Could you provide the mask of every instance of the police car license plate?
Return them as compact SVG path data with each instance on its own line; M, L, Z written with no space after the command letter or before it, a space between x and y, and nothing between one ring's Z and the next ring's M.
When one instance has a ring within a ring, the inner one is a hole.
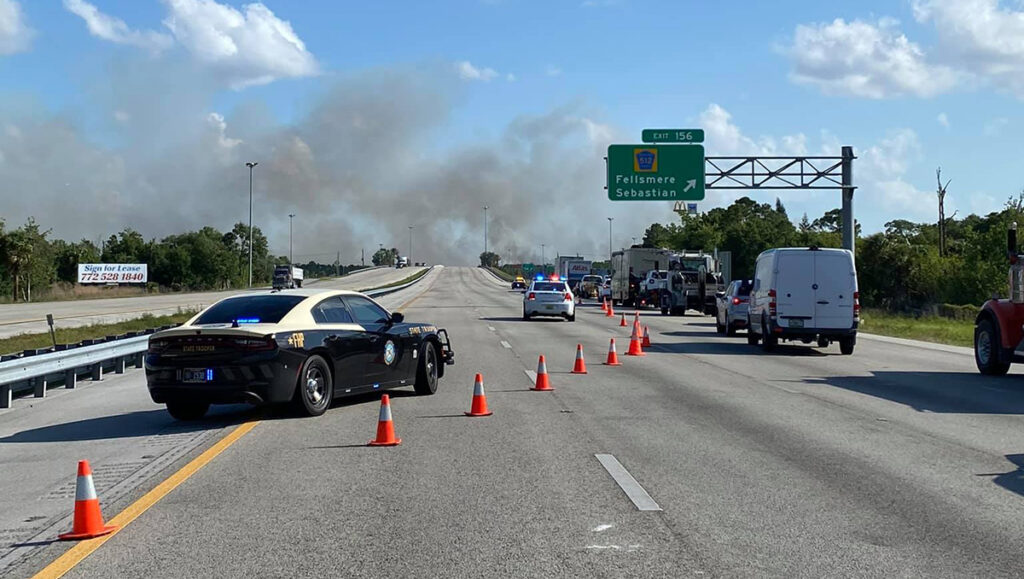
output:
M182 369L182 381L185 383L205 383L213 380L213 369L195 368Z
M545 305L545 310L554 310L554 305Z
M804 319L789 319L788 324L790 328L804 328Z

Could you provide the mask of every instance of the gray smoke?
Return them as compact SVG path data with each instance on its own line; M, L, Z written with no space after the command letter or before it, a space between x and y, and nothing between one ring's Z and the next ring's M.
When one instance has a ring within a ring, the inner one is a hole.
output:
M409 226L414 226L414 260L450 264L474 264L483 248L483 205L489 205L489 248L511 260L539 260L543 243L548 257L569 253L600 259L608 255L608 217L614 217L615 248L626 245L650 222L672 220L669 203L612 203L604 190L604 153L609 142L633 140L600 123L584 103L571 103L541 115L515 117L498 137L443 147L454 116L467 97L465 86L448 67L431 65L373 70L343 78L323 80L330 87L306 103L294 103L302 112L294 122L283 126L259 100L242 101L225 118L214 112L221 84L201 71L160 61L112 62L108 74L84 92L92 110L104 111L102 118L72 110L55 116L30 102L7 100L0 109L0 215L13 227L31 215L61 239L97 239L130 226L153 238L210 225L223 230L248 219L248 160L255 160L254 223L268 234L274 254L288 253L288 213L296 213L294 240L296 261L332 262L339 251L344 263L357 262L362 248L368 257L381 244L408 252Z

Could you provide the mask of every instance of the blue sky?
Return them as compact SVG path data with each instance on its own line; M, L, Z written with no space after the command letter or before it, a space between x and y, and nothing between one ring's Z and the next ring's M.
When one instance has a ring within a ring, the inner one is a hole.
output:
M156 236L171 233L167 220L147 219L135 205L174 196L156 162L175 163L183 149L206 159L225 153L224 162L193 169L210 173L193 188L236 187L239 178L218 179L218 171L234 171L241 154L275 156L295 137L314 168L341 153L312 146L312 122L342 94L355 95L369 77L417 77L407 93L385 88L373 98L399 100L393 111L427 108L408 131L413 147L399 143L389 166L407 166L409 179L385 178L397 204L422 187L447 191L455 172L444 169L453 159L486 149L501 174L521 204L509 203L491 244L523 253L541 237L583 253L599 253L603 217L615 215L623 238L642 234L643 224L672 218L665 203L611 203L600 189L600 151L610 142L636 141L643 127L705 127L709 154L834 153L840 144L856 147L857 218L872 232L892 218L934 219L935 166L950 179L947 214L992 211L1024 185L1018 171L1020 99L1024 94L1024 16L1016 4L994 0L916 0L893 2L829 2L727 3L613 0L537 1L502 0L345 2L321 0L251 4L205 0L0 0L0 128L8 126L8 141L0 140L0 180L54 189L4 212L8 222L60 210L62 189L11 165L21 141L9 136L39 123L65 122L71 130L52 137L76 142L68 153L116 169L80 186L87 198L116 203L119 214L85 224L50 216L58 232L90 237L125 221ZM409 220L390 224L387 209L360 209L375 185L364 182L331 201L345 214L347 233L328 245L354 245L384 227L396 239ZM533 157L550 142L582 180L567 180L572 202L554 202L532 228L513 218L549 201L551 189L533 192L532 180L559 179L558 163ZM473 211L448 216L443 206L433 225L422 224L427 239L455 235L452 245L465 253L482 234ZM797 192L780 195L794 219L806 211L812 219L838 203L838 194ZM311 200L349 186L353 179L319 168ZM180 206L175 228L200 227L223 210ZM463 179L459 205L498 195ZM501 159L510 142L525 144L515 155L532 177L517 176L515 163ZM299 237L310 248L331 228L319 222ZM287 184L290 164L267 163L272 182ZM276 236L284 226L267 209L264 228ZM713 194L702 207L725 203L737 195ZM35 148L68 147L41 137ZM567 228L558 224L582 219L589 223ZM318 212L313 201L300 212ZM556 131L565 122L565 141Z

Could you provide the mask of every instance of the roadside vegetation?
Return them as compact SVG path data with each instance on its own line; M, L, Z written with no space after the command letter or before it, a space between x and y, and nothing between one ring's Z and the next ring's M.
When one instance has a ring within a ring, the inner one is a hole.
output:
M416 280L427 274L430 270L430 268L424 268L424 269L401 280L388 284L360 290L360 292L364 292L381 289L385 289L402 285Z
M83 340L103 338L110 335L118 335L130 332L142 331L163 326L183 323L195 315L195 311L183 310L172 315L158 316L146 314L138 318L121 322L108 324L100 324L70 328L61 328L58 320L56 324L56 343L61 344L74 344ZM18 353L25 350L47 348L53 345L50 334L45 332L37 334L24 334L0 339L0 354Z
M973 347L974 325L973 320L947 318L931 315L916 317L904 314L896 314L875 309L863 311L860 330L866 333L925 341L957 346Z
M505 281L511 282L515 279L515 275L493 266L487 266L487 269L496 275L500 278Z
M138 232L128 228L103 240L67 241L53 238L51 230L44 230L32 219L12 230L0 218L0 303L122 297L161 292L240 289L248 286L249 227L239 222L227 233L208 227L163 238L147 240ZM148 267L148 284L135 286L76 285L79 263L145 263ZM258 228L252 228L253 263L253 284L269 285L275 265L288 263L287 256L274 256L269 253L267 238ZM343 275L365 267L360 264L343 265L336 260L328 264L312 262L294 264L303 269L306 279ZM373 265L392 263L397 250L383 250L372 256Z

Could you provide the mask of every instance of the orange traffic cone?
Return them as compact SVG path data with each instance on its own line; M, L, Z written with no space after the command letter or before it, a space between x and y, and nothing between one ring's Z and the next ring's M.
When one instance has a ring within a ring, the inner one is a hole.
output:
M619 326L622 327L626 327L627 325L627 323L625 319L625 315L624 312L621 316L621 320Z
M614 338L611 338L607 358L603 365L614 366L619 366L623 365L618 360Z
M383 394L381 400L381 404L376 439L369 442L368 446L394 446L401 443L401 439L396 438L392 418L388 394Z
M635 324L634 326L630 341L630 345L626 355L631 356L645 356L645 354L642 350L641 341L637 327Z
M601 305L600 307L601 311L607 312L608 305L607 304L607 299L603 299L605 300L602 300Z
M651 342L649 334L649 327L645 324L642 340L642 348L651 348Z
M576 357L574 367L571 373L576 374L588 374L586 367L583 352L583 348L581 344L577 345Z
M59 535L60 540L75 540L88 539L109 534L116 530L117 526L105 526L92 477L92 472L87 460L80 460L78 466L73 526L71 532Z
M609 299L606 313L606 317L614 317L613 302Z
M481 374L477 373L475 377L475 381L471 409L470 411L465 413L468 416L489 416L494 413L488 410L486 399L483 388L483 379Z
M639 312L635 312L635 316L633 324L637 328L638 334L639 334L641 326Z
M548 373L547 374L545 359L543 355L540 355L536 375L537 373L536 384L531 390L540 391L550 391L554 390L550 385Z

